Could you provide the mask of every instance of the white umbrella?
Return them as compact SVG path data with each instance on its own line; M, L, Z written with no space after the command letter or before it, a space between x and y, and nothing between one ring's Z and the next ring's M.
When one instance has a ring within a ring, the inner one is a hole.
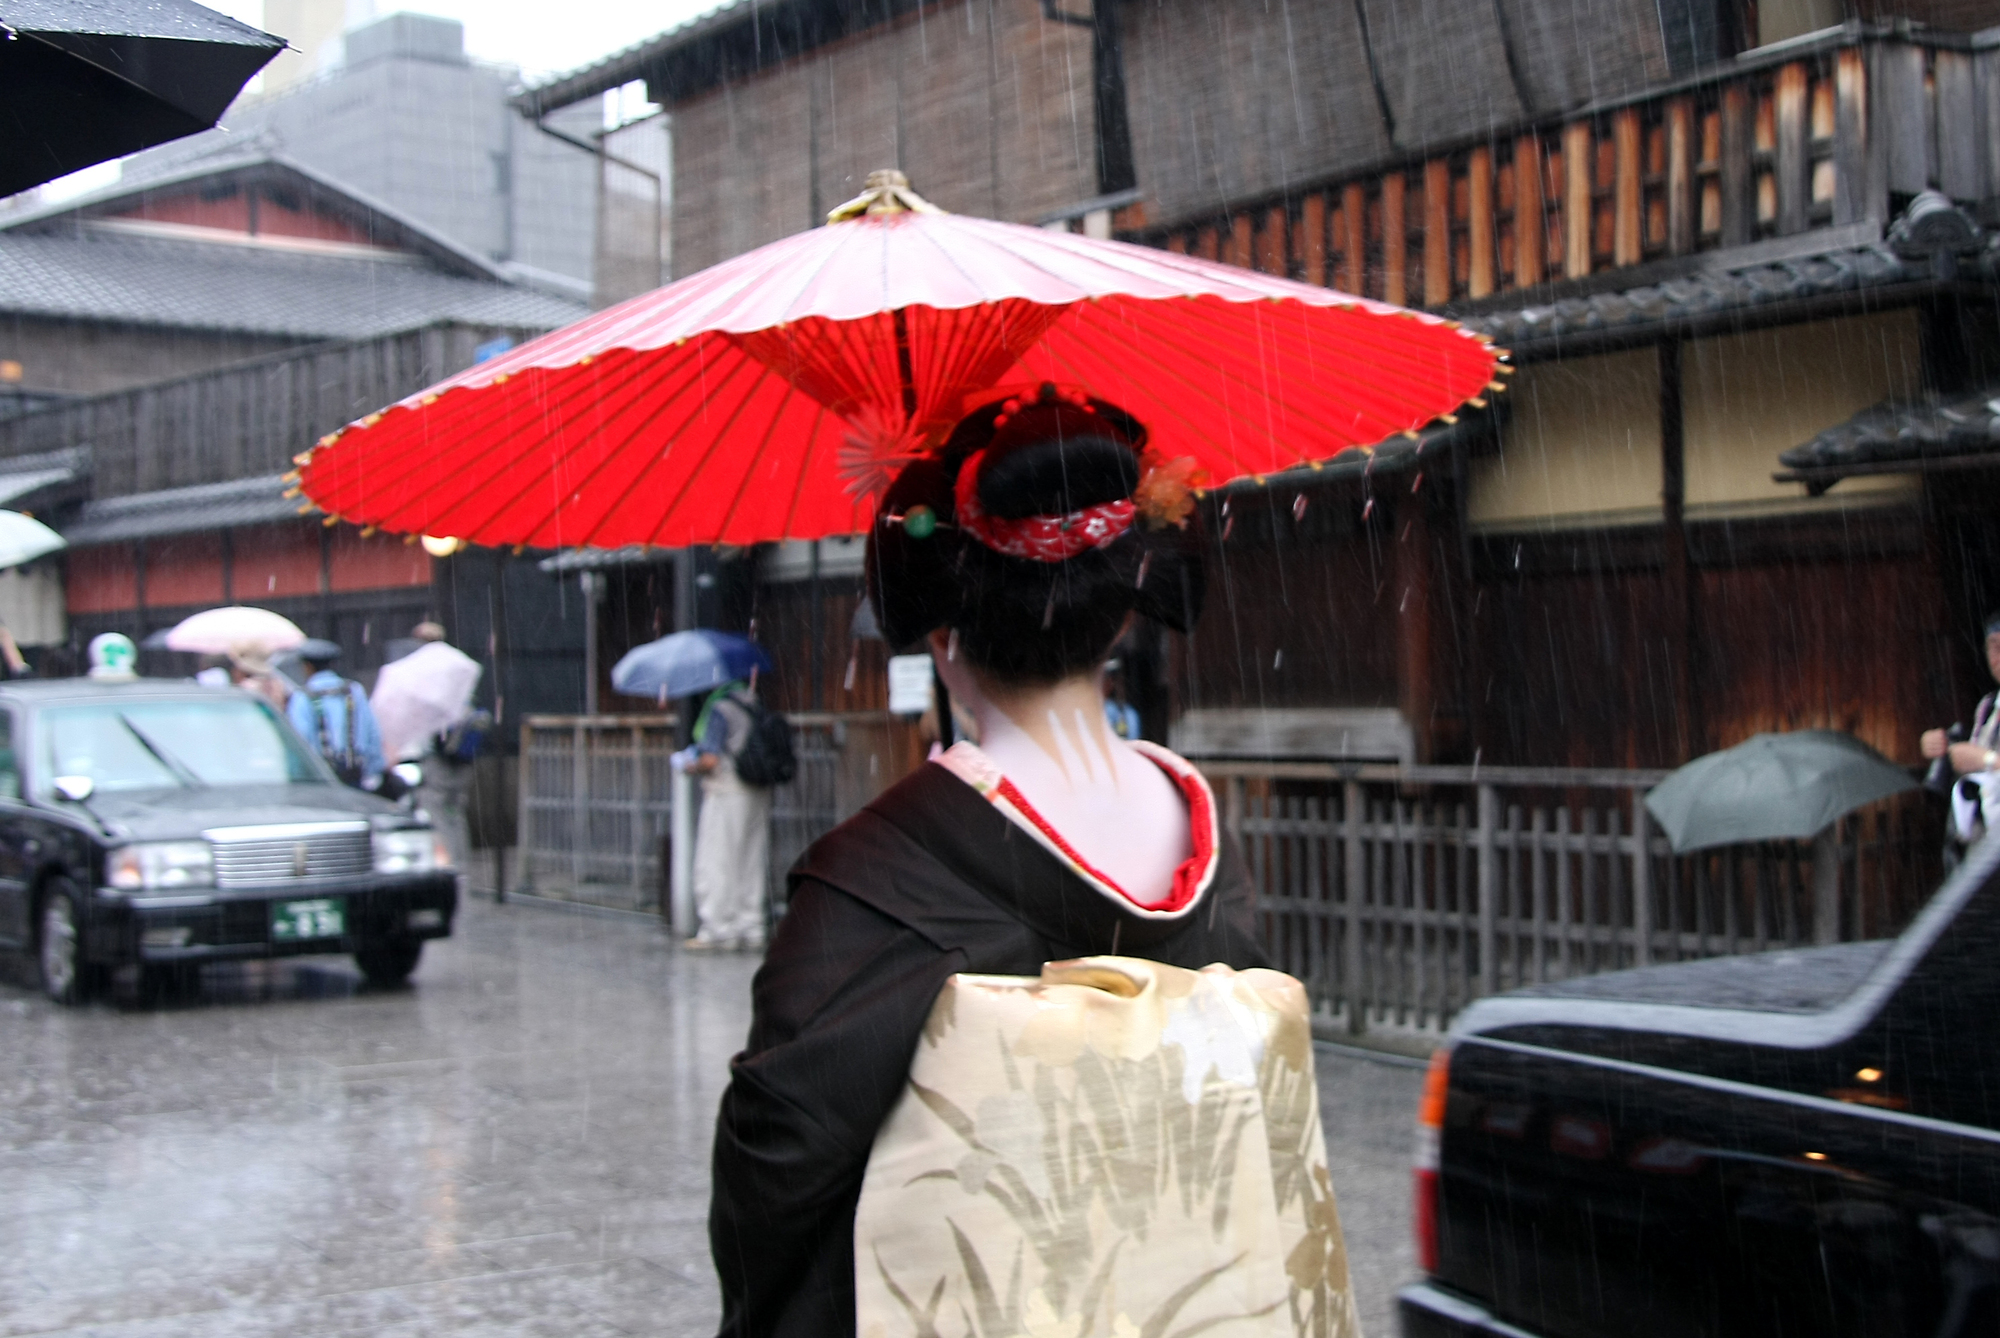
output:
M430 736L449 730L470 714L471 699L482 672L481 664L444 642L431 642L381 668L370 701L382 735L384 753L392 762Z
M0 569L14 567L65 548L68 541L47 526L29 516L14 511L0 511Z
M306 639L303 631L289 620L271 611L251 606L224 606L192 615L168 631L164 641L167 649L204 654L226 654L234 648L247 646L259 648L267 654L297 646Z

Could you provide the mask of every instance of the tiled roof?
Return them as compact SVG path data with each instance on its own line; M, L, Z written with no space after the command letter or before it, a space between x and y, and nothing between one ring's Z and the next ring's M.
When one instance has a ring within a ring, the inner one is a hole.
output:
M444 274L416 259L334 256L245 245L101 233L85 230L80 235L54 236L0 232L0 312L193 329L221 330L311 339L366 338L445 321L546 330L566 325L589 313L580 303L521 288Z
M670 563L675 559L675 550L648 546L634 545L610 549L581 548L565 550L541 560L537 565L541 571L553 574L594 571L632 566Z
M290 487L280 475L269 475L85 502L78 517L60 528L72 547L129 541L160 536L218 530L297 519L301 502L284 496Z
M1879 243L1787 260L1693 273L1655 284L1467 317L1463 324L1515 350L1543 341L1630 328L1688 322L1776 303L1937 278L1930 257L1901 257L1886 244ZM1996 253L1991 248L1958 264L1960 274L1992 275Z
M2000 454L2000 385L1961 396L1884 401L1780 454L1779 463L1787 469L1811 473L1880 472L1867 467L1900 464L1920 468L1928 463Z
M118 180L94 191L50 203L19 195L0 207L0 230L41 235L70 235L79 220L116 218L121 210L155 192L194 185L207 189L237 185L274 187L289 194L302 194L319 208L351 220L380 245L425 256L446 272L474 278L499 279L503 272L497 264L387 204L282 154L278 137L267 128L239 136L225 136L219 131L198 135L123 160Z

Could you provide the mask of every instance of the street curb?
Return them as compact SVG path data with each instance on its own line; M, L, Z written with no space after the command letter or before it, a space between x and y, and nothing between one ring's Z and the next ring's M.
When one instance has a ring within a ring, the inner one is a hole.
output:
M1413 1030L1393 1030L1373 1029L1357 1034L1349 1032L1342 1019L1316 1014L1311 1018L1311 1029L1316 1043L1360 1057L1398 1064L1425 1067L1431 1055L1443 1042L1441 1037Z
M657 913L630 910L539 896L531 893L508 891L504 902L497 902L491 890L480 889L465 894L503 907L516 905L647 924L657 927L664 927Z

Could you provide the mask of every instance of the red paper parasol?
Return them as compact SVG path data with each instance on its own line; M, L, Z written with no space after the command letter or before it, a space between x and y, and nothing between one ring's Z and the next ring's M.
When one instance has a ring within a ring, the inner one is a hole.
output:
M1162 459L1188 457L1216 483L1308 465L1425 425L1487 391L1497 353L1452 323L1330 290L1148 248L940 212L909 192L899 172L874 174L870 191L820 228L776 242L614 307L483 363L329 437L300 461L303 493L333 517L393 531L538 547L734 544L862 532L871 523L874 496L907 458L933 446L964 412L1006 390L1052 380L1114 401L1145 422Z

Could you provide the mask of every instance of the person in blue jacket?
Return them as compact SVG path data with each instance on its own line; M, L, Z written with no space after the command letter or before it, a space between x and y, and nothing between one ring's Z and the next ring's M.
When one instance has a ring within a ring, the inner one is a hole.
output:
M344 678L331 668L341 651L333 642L313 639L299 647L299 657L308 675L302 689L292 694L287 706L288 717L302 738L330 764L343 783L371 790L378 786L386 768L381 732L362 686Z

